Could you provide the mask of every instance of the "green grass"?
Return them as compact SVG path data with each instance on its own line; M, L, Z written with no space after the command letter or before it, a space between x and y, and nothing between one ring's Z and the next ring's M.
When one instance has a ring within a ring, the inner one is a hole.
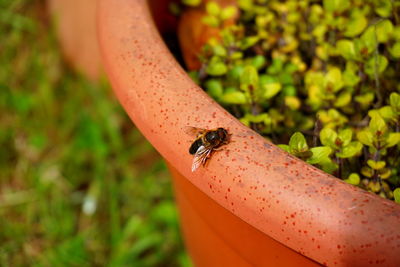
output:
M177 214L172 194L169 175L161 158L135 128L113 96L107 82L91 83L72 71L64 64L53 32L44 14L43 1L23 0L0 0L0 196L0 266L191 266L183 247L179 232Z

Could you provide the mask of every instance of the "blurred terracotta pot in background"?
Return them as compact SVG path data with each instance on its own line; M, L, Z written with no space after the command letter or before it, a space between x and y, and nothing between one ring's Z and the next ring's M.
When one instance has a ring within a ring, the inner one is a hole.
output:
M48 0L47 2L49 10L52 16L53 21L57 29L57 36L59 40L66 58L68 62L76 69L84 74L92 80L97 80L100 76L102 72L102 67L96 31L96 14L97 0Z

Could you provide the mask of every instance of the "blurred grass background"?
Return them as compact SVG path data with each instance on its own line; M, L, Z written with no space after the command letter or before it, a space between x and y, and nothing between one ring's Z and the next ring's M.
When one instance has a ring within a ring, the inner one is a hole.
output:
M113 96L110 87L106 82L92 83L68 68L63 61L43 1L35 0L0 0L0 266L191 266L179 234L177 214L172 194L169 176L164 163L159 156L135 128Z

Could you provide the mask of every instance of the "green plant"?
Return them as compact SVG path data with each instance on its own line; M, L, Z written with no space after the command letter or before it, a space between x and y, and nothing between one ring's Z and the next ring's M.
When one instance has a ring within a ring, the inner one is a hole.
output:
M190 266L188 257L184 251L178 228L178 219L173 199L169 176L164 163L148 142L143 138L112 95L110 88L105 82L92 83L69 69L63 61L53 31L44 16L44 1L17 0L0 1L0 67L0 266Z
M399 2L387 0L356 0L316 1L238 0L235 6L230 6L230 16L220 16L220 12L229 7L219 7L217 2L209 1L205 4L205 18L202 22L219 29L219 37L210 39L200 53L201 69L190 74L207 92L245 124L276 143L290 143L281 147L290 153L350 183L385 197L399 202L398 192L400 185L399 149L400 135L399 117L400 107L400 77L398 73L400 66L400 31ZM240 14L233 25L228 25L223 21L231 18L236 12Z

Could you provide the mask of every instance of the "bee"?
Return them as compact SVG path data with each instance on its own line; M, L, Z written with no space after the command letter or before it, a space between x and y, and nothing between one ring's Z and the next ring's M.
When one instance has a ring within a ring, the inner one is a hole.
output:
M211 157L212 152L216 150L223 145L228 144L230 135L228 133L224 128L219 128L210 130L192 127L188 127L192 130L190 131L197 133L197 138L192 144L189 149L189 153L194 156L194 157L191 169L193 173L201 165L205 166L207 159Z

